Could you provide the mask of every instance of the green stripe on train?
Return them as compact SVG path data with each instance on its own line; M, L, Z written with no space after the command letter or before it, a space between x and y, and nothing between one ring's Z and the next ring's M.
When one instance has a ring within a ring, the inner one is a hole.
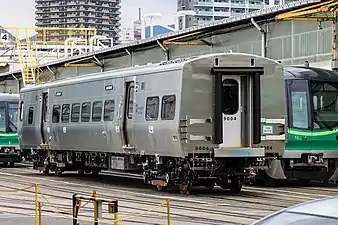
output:
M293 128L289 128L288 131L287 141L285 145L285 150L327 150L331 151L334 150L338 150L338 127L336 127L332 130L313 130L313 131L297 129Z
M3 146L7 146L9 145L14 146L12 145L16 146L20 146L19 145L18 133L12 133L0 132L0 147Z

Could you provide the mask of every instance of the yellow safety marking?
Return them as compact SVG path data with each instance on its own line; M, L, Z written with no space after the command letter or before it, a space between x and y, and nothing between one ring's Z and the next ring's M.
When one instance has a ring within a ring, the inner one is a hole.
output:
M0 192L18 192L28 190L34 187L36 185L32 185L21 189L15 189L3 190L5 189L1 190L0 188Z

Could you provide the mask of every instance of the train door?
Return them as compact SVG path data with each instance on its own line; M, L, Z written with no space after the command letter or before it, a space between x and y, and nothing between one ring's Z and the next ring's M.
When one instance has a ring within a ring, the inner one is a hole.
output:
M42 141L43 144L47 144L48 142L47 121L48 123L48 92L44 92L42 93L41 110L40 129L41 133Z
M212 71L215 75L215 90L214 94L215 100L215 138L214 143L219 144L220 149L229 148L245 148L261 142L261 122L260 93L260 77L264 72L263 68L255 67L214 67Z
M242 104L240 96L240 85L241 81L239 76L222 76L222 108L223 130L223 143L224 147L241 147L241 125L242 123L241 118ZM231 131L231 135L229 135L229 131Z
M132 81L128 79L129 80L125 80L124 104L123 122L122 126L123 140L123 144L125 149L128 149L133 148L134 139L133 132L133 126L134 98L134 81Z

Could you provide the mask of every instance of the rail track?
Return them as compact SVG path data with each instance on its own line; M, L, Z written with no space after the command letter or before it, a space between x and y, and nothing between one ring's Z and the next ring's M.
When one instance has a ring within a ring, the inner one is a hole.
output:
M31 185L34 183L39 183L41 192L52 203L52 207L46 203L47 208L44 208L44 213L52 214L59 209L59 216L65 215L71 218L71 196L75 193L87 195L91 195L94 188L100 197L115 199L119 199L119 210L122 221L120 224L165 224L166 213L164 208L155 208L168 198L172 199L171 208L171 217L174 223L185 224L231 224L235 225L242 224L249 224L254 221L277 210L299 203L324 197L338 194L338 189L334 188L310 187L303 187L263 188L257 187L245 186L242 193L234 195L229 192L216 188L213 192L205 189L197 189L193 196L185 196L179 195L170 190L166 192L158 192L146 185L142 185L137 182L125 182L119 178L113 178L106 175L102 175L97 178L89 176L65 175L61 177L49 176L44 176L29 168L24 167L4 168L0 169L0 190L14 188L16 187L20 188ZM33 197L34 190L23 190L24 196L31 195L32 199L21 199L12 195L4 195L0 192L0 213L3 208L13 211L19 210L34 213L34 201ZM84 217L89 219L92 212L92 208L82 210ZM154 209L151 211L133 219L127 219L137 214L141 214L150 209ZM107 214L107 209L102 211ZM10 205L5 203L10 201Z

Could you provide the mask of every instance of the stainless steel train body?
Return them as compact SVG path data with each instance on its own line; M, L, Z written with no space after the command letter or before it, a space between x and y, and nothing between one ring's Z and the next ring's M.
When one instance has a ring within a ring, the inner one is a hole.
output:
M338 73L329 70L318 68L297 66L297 67L284 67L284 79L277 78L271 85L263 88L272 88L276 91L270 96L262 96L262 141L259 146L264 147L266 151L265 161L257 162L256 166L265 163L265 169L260 171L256 178L262 179L268 184L274 184L277 180L294 179L305 181L318 180L326 182L330 180L337 180L338 176L338 132L337 128L338 124ZM286 89L283 95L282 89Z
M18 94L4 93L0 93L0 162L13 166L15 162L21 162L22 160L19 142L17 128L18 124L18 114L19 96Z
M67 170L76 169L83 173L84 171L96 173L103 169L142 171L145 182L149 182L161 189L172 184L179 184L182 191L189 190L192 184L202 184L211 188L216 183L221 186L238 192L244 179L250 174L245 169L258 157L264 157L264 149L252 145L260 142L260 96L260 82L269 84L272 77L282 77L283 69L280 64L272 60L252 55L227 53L229 54L216 54L143 66L139 66L52 82L32 87L23 88L20 93L22 116L20 120L21 149L31 149L34 153L34 164L36 168L42 168L45 173L51 170L59 174ZM264 96L272 93L263 93Z

